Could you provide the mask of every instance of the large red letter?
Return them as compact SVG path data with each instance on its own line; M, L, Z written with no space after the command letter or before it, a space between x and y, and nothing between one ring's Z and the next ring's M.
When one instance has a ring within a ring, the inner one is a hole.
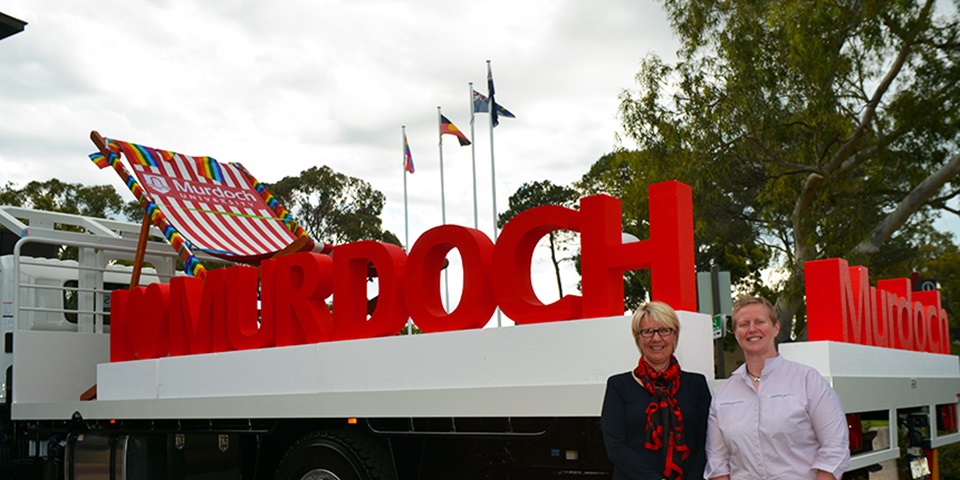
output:
M208 353L212 351L212 324L210 319L202 318L200 314L203 291L203 281L195 277L175 277L170 280L171 290L170 329L170 355L174 356L203 353Z
M875 301L870 295L868 269L860 266L849 267L845 260L837 258L805 262L804 269L806 290L808 339L812 341L827 340L870 345L874 341L870 327L871 311Z
M533 287L530 273L533 253L537 244L542 237L556 230L563 229L580 232L580 213L575 210L559 206L551 205L533 208L520 213L508 222L499 236L493 253L493 284L497 302L503 313L519 324L526 324L582 318L582 300L580 296L566 295L557 301L547 305L543 304L537 297Z
M130 325L129 334L136 358L145 359L166 357L169 351L169 333L168 320L169 284L153 283L146 287L137 287L132 289L127 301L127 318L137 318L136 322Z
M493 314L496 308L491 280L491 260L494 254L494 246L488 237L478 230L454 225L444 225L429 230L420 236L410 251L406 273L405 295L410 316L424 333L478 328L482 328ZM444 261L449 251L455 248L459 251L463 266L463 286L461 298L457 308L448 314L443 307L440 295L440 277Z
M401 248L395 245L372 241L359 241L335 247L333 253L333 268L337 281L334 285L334 328L332 336L333 340L342 340L394 335L400 332L408 318L407 311L404 305L403 282L406 256ZM368 302L366 290L369 268L372 264L377 273L379 288L376 306L368 320Z
M203 290L200 307L199 327L210 328L211 336L211 352L225 352L231 350L226 334L226 328L228 308L230 301L230 296L228 284L231 268L208 270L203 282ZM205 321L209 326L201 326Z
M844 312L841 306L845 287L850 288L848 264L845 260L836 258L804 262L804 272L806 291L808 340L813 341L820 341L824 340L843 341L843 318ZM847 277L844 283L843 277Z
M923 328L927 342L925 350L932 353L942 353L949 354L949 339L946 335L946 329L944 323L946 319L941 317L941 293L937 290L931 290L929 291L919 291L913 292L913 299L923 305L926 315L926 322Z
M893 341L890 345L896 348L907 350L915 350L915 334L913 330L913 320L910 281L905 278L883 280L877 281L877 289L896 294L897 302L888 302L888 314L893 324Z
M130 322L127 316L127 300L130 292L127 290L122 290L118 289L111 292L110 297L111 312L110 319L110 362L116 362L134 360L136 359L132 345L129 336L129 326Z
M883 306L883 300L884 292L878 290L874 286L869 289L872 312L871 310L870 321L868 328L872 331L873 345L881 347L891 347L893 339L892 328L885 313Z
M333 329L333 316L324 300L332 294L332 260L329 256L305 252L283 256L266 261L261 264L263 284L263 310L271 309L275 325L277 346L317 343L332 340L331 333Z
M230 300L227 310L226 335L231 348L235 350L241 350L271 347L275 345L275 332L272 318L268 317L266 322L258 322L258 272L256 267L238 266L230 268L230 275L228 281L228 288Z
M691 187L680 182L670 181L649 186L650 239L628 244L621 244L621 231L622 219L620 201L605 195L597 195L581 199L581 233L583 317L619 315L624 314L623 301L624 292L623 277L624 271L650 268L652 278L652 299L666 302L677 310L697 311L697 304L693 236L692 201Z

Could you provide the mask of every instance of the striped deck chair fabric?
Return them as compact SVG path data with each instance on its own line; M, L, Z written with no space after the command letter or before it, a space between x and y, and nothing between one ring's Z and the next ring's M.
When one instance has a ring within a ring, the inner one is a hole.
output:
M210 157L186 155L113 139L104 138L108 152L97 152L90 155L91 160L101 168L113 167L144 208L146 213L184 260L188 274L203 277L206 271L192 253L198 251L235 262L255 265L279 252L302 236L309 237L280 203L240 163L221 163ZM301 250L312 250L316 245L309 239ZM125 157L133 173L126 169L120 157Z

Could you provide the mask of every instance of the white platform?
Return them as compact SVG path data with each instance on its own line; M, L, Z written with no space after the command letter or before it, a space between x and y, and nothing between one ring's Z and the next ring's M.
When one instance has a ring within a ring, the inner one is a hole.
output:
M639 355L630 333L628 316L487 329L392 337L116 363L102 363L96 367L99 400L79 403L65 396L16 398L14 405L14 418L69 418L75 410L86 418L208 418L449 416L599 416L606 378L634 368ZM684 369L714 377L710 316L681 311L682 330L677 355Z
M887 410L892 407L902 408L956 403L960 392L960 356L919 352L827 341L781 344L780 351L785 358L812 366L828 380L841 398L847 413Z

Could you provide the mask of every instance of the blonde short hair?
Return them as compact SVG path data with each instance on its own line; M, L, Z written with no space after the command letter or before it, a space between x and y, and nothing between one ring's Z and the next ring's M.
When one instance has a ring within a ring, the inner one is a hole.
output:
M657 301L651 301L642 305L634 312L631 323L632 332L635 339L639 336L641 328L640 325L643 318L648 316L652 319L660 322L673 330L678 337L680 332L680 321L674 309L665 303Z
M743 294L738 297L735 302L732 309L732 318L736 315L739 310L749 305L760 305L766 308L772 323L775 325L779 323L779 318L775 308L769 301L762 297L757 297L747 294Z

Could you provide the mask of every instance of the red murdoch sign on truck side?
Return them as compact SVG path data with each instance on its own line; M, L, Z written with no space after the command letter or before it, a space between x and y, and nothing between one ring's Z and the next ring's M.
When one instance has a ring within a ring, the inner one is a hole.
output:
M850 267L844 259L834 258L805 263L805 275L809 340L827 340L944 354L950 354L947 312L941 308L940 291L912 291L910 280L906 278L879 280L876 287L870 285L867 268L860 266Z
M535 207L518 215L503 228L496 244L477 229L445 224L425 232L407 254L399 246L372 241L355 242L335 247L332 256L309 253L299 253L261 262L259 274L255 268L239 266L209 271L205 281L190 277L176 277L169 283L112 292L111 361L119 361L387 336L399 333L410 317L425 333L483 327L498 307L518 324L535 323L618 315L624 314L624 271L651 269L652 296L680 310L696 311L696 294L691 187L674 181L649 186L650 238L637 242L622 244L622 213L620 200L602 194L581 199L579 210L556 206ZM530 276L531 257L539 239L559 228L581 233L582 295L568 295L547 305L536 298ZM464 274L463 295L455 310L446 313L441 301L440 277L446 255L456 248L462 259ZM367 275L371 263L376 270L380 289L375 310L368 316Z

